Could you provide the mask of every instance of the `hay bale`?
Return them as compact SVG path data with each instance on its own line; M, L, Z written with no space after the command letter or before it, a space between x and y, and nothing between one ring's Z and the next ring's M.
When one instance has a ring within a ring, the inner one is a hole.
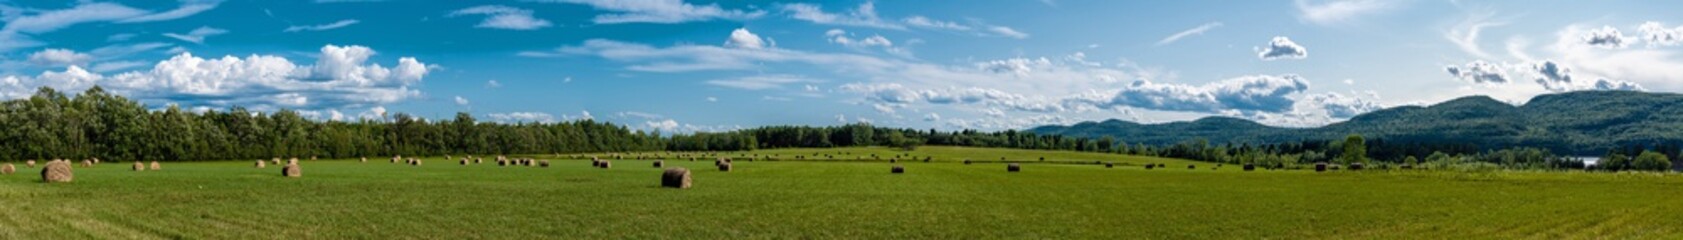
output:
M84 160L82 163L83 167L93 167L94 165L92 161L93 160Z
M98 164L102 162L101 161L99 158L92 158L92 160L94 164Z
M150 165L150 170L156 171L161 169L160 163L156 161L152 161Z
M254 166L259 169L266 168L267 163L263 160L256 160Z
M360 162L366 163L368 161L367 157L361 157L360 160Z
M541 160L538 162L538 166L546 168L550 166L550 161L548 160Z
M968 159L964 159L966 160L963 160L963 164L968 165L972 164L972 161Z
M61 160L48 161L43 167L41 173L42 178L44 183L67 182L71 182L73 179L73 171L69 162Z
M1255 170L1255 166L1256 165L1247 163L1243 165L1243 170L1246 171L1253 171Z
M599 167L603 169L607 169L611 168L611 162L605 160L600 163Z
M26 165L29 168L34 168L36 165L36 161L34 160L27 160Z
M726 162L724 163L718 164L718 169L723 172L729 172L732 170L732 166L730 163Z
M1359 163L1351 163L1349 166L1349 170L1362 170L1364 169L1364 165L1365 164L1357 162Z
M14 165L10 163L7 163L3 165L0 165L0 175L8 175L13 174L16 170Z
M466 159L461 159L459 162L460 165L464 165L464 166L469 164L470 162Z
M1327 170L1328 168L1327 163L1323 162L1317 162L1315 165L1315 171L1318 172L1323 172Z
M1021 168L1019 164L1015 163L1011 163L1007 165L1007 171L1010 172L1019 172Z
M412 159L411 165L414 166L421 166L422 164L422 159Z
M1196 169L1196 168L1194 164L1189 164L1187 168L1187 169L1192 170L1192 169Z
M390 163L396 163L402 159L401 155L396 155L390 159Z
M508 161L499 159L498 161L497 159L497 165L500 166L506 166L509 164Z
M1146 164L1145 167L1145 169L1150 170L1155 168L1156 164Z
M663 161L657 160L652 162L652 166L656 168L660 168L663 167Z
M1112 163L1104 163L1105 168L1113 168L1114 166L1114 164Z
M684 189L691 187L692 182L689 170L684 168L674 168L670 169L666 169L662 175L661 186L666 187Z
M896 165L891 168L891 173L896 174L901 174L905 171L903 167L901 166Z
M295 157L293 157L289 159L287 163L290 164L297 164L299 161L299 159Z
M138 161L137 161L132 164L132 170L135 171L146 171L146 167L142 162Z
M282 172L283 176L288 177L295 177L293 178L301 177L301 168L298 164L294 163L292 164L288 164L283 167Z
M481 164L483 163L483 159L481 158L475 158L475 164Z

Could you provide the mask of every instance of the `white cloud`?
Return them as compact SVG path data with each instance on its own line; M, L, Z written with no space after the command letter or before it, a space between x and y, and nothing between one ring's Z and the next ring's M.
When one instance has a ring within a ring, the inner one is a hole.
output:
M1683 57L1673 48L1635 48L1609 49L1601 46L1585 44L1584 37L1595 31L1605 32L1605 28L1599 29L1588 28L1582 25L1569 25L1557 33L1555 43L1545 47L1545 56L1564 66L1568 66L1582 79L1614 79L1634 82L1643 86L1672 91L1683 89L1683 81L1676 81L1683 78Z
M1609 26L1603 26L1602 28L1589 30L1582 37L1583 43L1588 45L1611 49L1624 48L1628 42L1632 41L1630 37L1625 36L1616 28Z
M1323 25L1331 25L1347 23L1358 17L1372 15L1395 7L1395 2L1384 0L1328 0L1322 1L1296 0L1294 5L1299 12L1298 18L1311 23Z
M598 24L640 23L677 23L715 19L745 20L758 18L766 13L760 10L745 11L724 9L716 4L696 5L686 3L681 0L643 0L633 1L611 0L537 0L541 2L556 2L588 5L599 10L618 12L618 14L604 14L595 16L592 21Z
M905 26L892 22L884 20L878 16L875 10L874 2L867 1L856 8L852 9L845 13L830 13L824 12L820 6L812 4L802 3L786 4L782 5L782 10L790 14L791 18L807 21L819 24L862 27L866 27L901 30L905 30Z
M1027 75L1033 72L1033 69L1039 67L1048 67L1052 65L1051 61L1046 58L1031 59L1030 58L1014 58L999 60L994 60L977 63L977 67L985 71L997 73L1012 73L1019 76Z
M459 96L455 96L454 98L454 102L458 105L465 106L470 104L469 100L463 97Z
M850 47L893 47L893 42L880 35L874 35L869 37L854 39L856 38L850 38L846 32L839 29L833 29L826 32L826 36L830 42Z
M923 119L923 120L927 122L934 122L939 121L941 120L941 116L939 114L935 113L927 113Z
M488 80L486 84L485 83L485 88L499 88L503 85L502 84L496 80Z
M90 69L95 72L102 72L100 73L124 70L145 66L150 63L139 61L111 61L109 62L104 62L93 64Z
M50 66L54 67L74 65L84 66L88 63L93 60L93 56L83 53L79 53L71 50L53 48L55 49L45 49L32 54L28 57L28 61L33 64L43 66Z
M730 79L723 79L706 81L707 84L726 87L749 90L755 90L778 89L783 88L784 85L802 83L812 83L823 82L818 80L807 78L803 76L795 75L774 74L772 75L762 75L752 76Z
M630 118L650 119L648 120L656 119L662 119L666 117L658 114L642 112L632 111L621 112L615 113L615 117L623 119Z
M748 49L762 49L767 47L765 41L757 35L744 28L737 28L731 32L724 45L728 47Z
M1003 26L987 26L986 28L988 31L998 35L1008 37L1020 39L1024 39L1029 37L1029 34L1021 32L1012 28Z
M1309 89L1308 81L1296 75L1287 75L1263 75L1243 76L1197 86L1174 84L1163 84L1142 80L1137 81L1109 96L1095 99L1094 105L1103 108L1111 108L1123 106L1157 110L1215 113L1226 111L1285 112L1291 110L1296 101L1291 96Z
M321 57L315 65L297 65L282 57L269 55L253 55L243 58L228 56L217 58L203 58L183 53L157 63L149 70L127 72L108 76L89 72L78 66L71 66L60 72L46 71L37 76L4 76L6 84L0 84L0 98L11 99L26 96L36 88L44 86L68 92L78 92L97 84L116 93L149 102L165 102L189 106L207 106L224 107L237 105L255 108L289 107L309 109L323 109L399 102L420 95L419 91L411 88L428 72L426 66L413 58L400 58L396 67L388 68L375 64L364 64L373 51L361 46L328 46L322 48Z
M509 113L495 113L487 114L487 116L492 122L507 123L551 123L556 122L556 118L552 115L540 112L511 112ZM585 119L590 119L588 112L585 112Z
M126 41L138 35L137 34L127 33L121 33L119 34L114 34L107 37L107 42L117 42Z
M290 26L283 31L285 32L314 31L322 31L336 29L345 27L359 23L361 21L354 19L346 19L327 24L317 25L295 26Z
M24 10L9 7L4 17L4 26L0 28L0 51L9 51L15 49L40 46L46 44L33 39L28 34L38 34L50 32L81 23L100 22L134 23L170 20L189 16L215 7L219 1L201 1L184 3L180 8L162 13L156 13L146 10L132 8L118 3L82 2L68 9L38 10L26 11L34 15L26 15Z
M209 1L184 1L183 5L175 9L166 12L156 13L130 18L119 20L118 23L137 23L144 22L165 21L183 18L216 8L220 4L221 0L213 0Z
M1572 69L1563 63L1550 60L1545 60L1523 63L1487 63L1478 59L1463 66L1452 66L1446 67L1447 72L1455 77L1471 83L1483 84L1491 87L1506 88L1510 91L1523 91L1534 86L1548 92L1560 92L1586 90L1646 90L1641 85L1633 82L1598 78L1594 81L1581 81L1588 78L1575 75ZM1532 95L1537 94L1542 92L1533 92ZM1532 81L1518 81L1528 79Z
M485 28L516 30L533 30L552 26L551 22L541 19L537 19L533 17L533 11L529 10L501 5L482 5L458 10L446 15L452 17L470 15L486 15L485 19L474 27Z
M1276 36L1270 42L1268 46L1264 47L1257 47L1258 57L1263 60L1269 61L1283 59L1306 59L1308 54L1306 48L1292 41L1288 38L1283 36Z
M227 30L205 26L201 26L185 34L171 33L164 33L163 36L169 37L188 42L203 44L206 37L229 33Z
M901 20L905 23L910 26L935 29L940 29L960 31L969 31L973 29L972 27L953 22L936 20L923 16L917 16L912 16Z
M1671 46L1683 44L1683 26L1672 28L1667 28L1664 24L1659 22L1649 21L1640 25L1638 29L1641 35L1641 40L1646 41L1649 47L1662 46Z
M1448 73L1457 78L1474 83L1504 83L1509 82L1509 80L1503 66L1486 62L1481 60L1469 62L1464 66L1448 66L1445 68Z
M1487 59L1493 58L1478 45L1479 38L1484 28L1502 26L1507 24L1504 22L1498 22L1489 20L1491 14L1485 13L1471 15L1465 20L1457 24L1448 31L1446 31L1444 37L1453 43L1463 51L1474 56L1474 57Z
M709 96L704 99L709 102L717 102L718 100L718 98Z
M1210 22L1193 28L1182 31L1166 37L1155 44L1159 46L1165 45L1176 42L1185 37L1196 35L1202 35L1203 33L1215 28L1224 25L1220 22Z

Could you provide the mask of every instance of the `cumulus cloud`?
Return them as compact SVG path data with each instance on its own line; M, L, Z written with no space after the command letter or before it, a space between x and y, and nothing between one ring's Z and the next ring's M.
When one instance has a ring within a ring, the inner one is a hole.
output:
M1210 22L1199 26L1176 33L1166 37L1155 44L1159 46L1165 45L1176 42L1185 37L1196 35L1202 35L1203 33L1215 28L1224 25L1220 22Z
M760 75L729 79L710 80L705 82L706 84L725 87L749 90L781 89L784 85L804 83L816 83L821 81L798 75L775 74L773 75Z
M1155 83L1145 80L1140 80L1122 89L1107 99L1101 99L1096 104L1101 107L1108 108L1118 106L1126 106L1146 109L1214 113L1230 110L1272 112L1282 112L1290 110L1295 101L1289 96L1309 90L1309 83L1299 75L1261 75L1245 76L1196 86L1188 85Z
M1052 64L1050 60L1046 58L1031 59L1027 58L1008 58L1010 59L993 60L977 63L977 67L988 72L1001 73L1010 73L1021 76L1031 74L1035 68L1048 67Z
M419 96L421 92L410 88L428 74L425 65L413 58L399 58L397 65L390 68L365 62L375 53L363 46L340 46L329 45L323 47L316 65L299 65L279 56L253 55L243 58L228 56L217 58L201 58L186 52L156 63L151 70L126 72L113 75L101 75L73 65L60 72L48 71L36 76L5 76L4 84L0 84L0 98L9 99L24 97L36 88L45 86L69 92L82 91L96 84L116 93L153 103L168 103L191 107L201 106L224 107L237 105L260 109L279 107L307 109L321 109L393 103Z
M1396 7L1394 1L1382 0L1327 0L1323 1L1301 0L1296 0L1294 5L1299 12L1298 16L1300 20L1322 25L1331 25L1349 22L1358 17L1375 14Z
M502 84L496 80L488 80L486 84L485 83L485 88L499 88L503 85Z
M227 30L205 26L202 26L184 34L176 33L167 33L161 34L164 36L177 39L183 41L199 44L203 44L206 37L229 33Z
M1552 60L1542 60L1527 63L1489 63L1482 61L1474 61L1462 66L1450 66L1446 68L1451 75L1457 78L1474 83L1481 83L1495 86L1522 87L1527 85L1512 85L1519 84L1534 83L1537 87L1550 92L1560 92L1584 90L1645 90L1639 83L1601 78L1594 81L1580 81L1581 77L1574 76L1573 70L1563 63ZM1513 80L1529 79L1532 81L1514 81Z
M618 12L614 14L602 14L594 17L592 22L600 24L639 23L677 23L717 19L744 20L758 18L764 15L766 11L756 10L749 11L724 9L716 4L700 5L693 5L680 0L653 0L631 1L609 0L537 0L541 2L548 2L567 3L587 5L599 10Z
M934 122L939 121L941 120L941 116L939 114L935 113L927 113L923 119L923 120L927 122Z
M483 5L457 10L446 16L454 17L472 15L483 15L487 17L474 27L481 28L505 29L510 30L532 30L544 28L552 26L552 23L546 20L534 18L531 10L512 7L501 5Z
M94 58L89 54L81 53L66 49L45 49L32 54L27 58L30 63L42 66L52 66L85 65Z
M1275 36L1270 42L1268 46L1256 48L1260 59L1269 61L1283 59L1302 59L1306 58L1308 54L1306 49L1300 45L1283 36Z
M1631 39L1615 28L1610 26L1603 26L1602 28L1590 30L1583 35L1582 38L1583 43L1588 45L1611 49L1624 48Z
M539 112L511 112L507 113L493 113L485 115L493 122L506 123L551 123L556 122L556 118L551 114ZM585 112L586 119L588 119L589 113Z
M1445 68L1448 73L1457 78L1474 83L1505 83L1509 81L1502 66L1480 60L1467 63L1463 66L1448 66Z
M1672 28L1667 28L1664 24L1659 22L1650 21L1642 24L1638 27L1641 39L1647 43L1649 47L1662 46L1674 46L1683 43L1683 26Z
M838 29L833 29L826 32L826 36L830 42L850 47L893 47L893 42L880 35L874 35L870 37L860 38L851 38L849 34L842 30Z
M728 47L747 49L761 49L767 47L766 41L764 41L761 37L745 28L737 28L731 32L724 45Z
M469 100L463 97L459 96L455 96L454 98L454 102L458 105L465 106L470 104Z
M290 26L283 31L286 32L313 31L323 31L341 28L359 23L361 21L354 19L344 19L336 22L318 25Z

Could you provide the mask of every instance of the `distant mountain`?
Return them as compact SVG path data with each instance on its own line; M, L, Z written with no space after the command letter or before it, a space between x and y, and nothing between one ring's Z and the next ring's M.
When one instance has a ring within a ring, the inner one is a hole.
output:
M1580 91L1537 96L1522 106L1514 106L1483 96L1464 97L1429 106L1402 106L1365 113L1346 121L1315 128L1285 128L1262 125L1251 121L1227 117L1209 117L1189 122L1142 124L1118 120L1086 122L1068 126L1045 126L1029 129L1033 133L1086 137L1112 136L1130 143L1169 144L1201 138L1217 143L1275 143L1288 141L1337 139L1352 133L1393 142L1458 143L1472 143L1486 149L1522 146L1547 148L1562 154L1598 154L1610 147L1640 144L1670 144L1683 143L1683 94L1622 91Z

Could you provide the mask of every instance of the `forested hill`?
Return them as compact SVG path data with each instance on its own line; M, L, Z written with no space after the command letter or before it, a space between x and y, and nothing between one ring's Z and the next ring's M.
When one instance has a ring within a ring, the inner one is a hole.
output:
M1156 145L1170 144L1202 138L1215 143L1275 143L1289 141L1336 139L1352 133L1396 143L1471 144L1483 149L1493 149L1524 146L1546 148L1558 153L1597 155L1612 147L1670 145L1683 144L1683 95L1671 93L1653 93L1626 91L1581 91L1537 96L1522 106L1514 106L1483 96L1464 97L1429 106L1406 106L1390 108L1359 115L1346 121L1315 128L1284 128L1267 126L1246 120L1224 117L1210 117L1189 122L1142 124L1117 120L1081 123L1069 126L1045 126L1029 129L1032 133L1084 137L1111 136L1123 141Z

